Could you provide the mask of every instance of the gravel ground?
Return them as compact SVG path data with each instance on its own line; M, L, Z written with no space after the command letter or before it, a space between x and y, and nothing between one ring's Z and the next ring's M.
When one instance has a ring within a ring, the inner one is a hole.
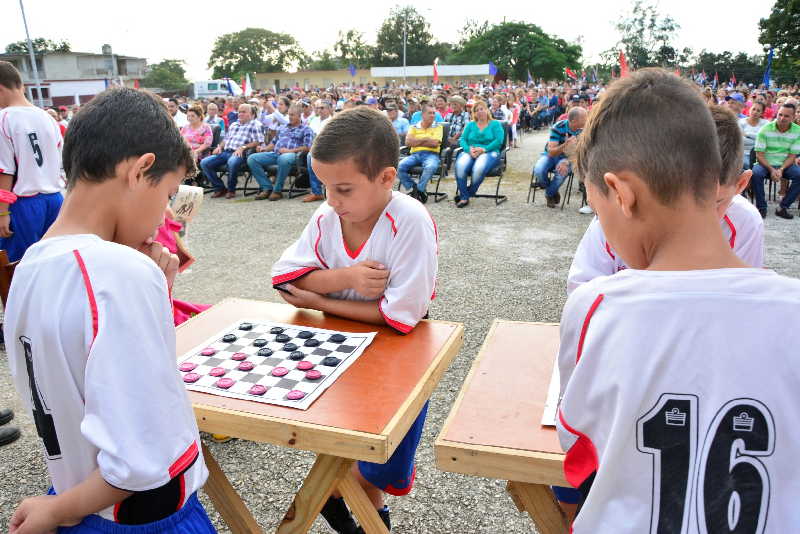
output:
M543 195L537 195L537 205L525 204L530 170L547 137L541 131L524 137L520 148L509 152L509 168L501 189L510 199L498 207L489 199L480 199L465 209L455 209L452 201L427 204L438 224L441 245L437 294L430 317L465 323L464 346L433 395L423 439L418 452L417 482L411 495L403 498L388 497L396 533L535 533L529 517L519 514L505 491L504 482L440 472L435 466L433 444L493 318L558 322L565 299L565 280L574 250L590 219L577 213L581 198L575 194L564 212L545 208ZM207 197L197 220L190 226L189 247L199 261L178 279L175 292L178 298L212 304L228 296L281 302L281 298L271 289L269 271L273 262L300 233L314 208L295 199L269 202L211 200ZM312 463L314 454L239 440L223 444L209 444L215 456L266 532L274 530ZM49 485L39 443L30 418L23 414L10 380L7 364L0 365L0 406L14 407L24 436L15 443L0 449L0 524L5 527L17 502L23 497L43 493ZM785 221L770 215L766 222L767 264L783 274L800 277L798 262L800 219ZM204 496L200 494L220 532L228 531ZM319 520L311 532L328 532ZM484 193L495 186L494 178L484 183ZM451 178L446 190L455 189Z

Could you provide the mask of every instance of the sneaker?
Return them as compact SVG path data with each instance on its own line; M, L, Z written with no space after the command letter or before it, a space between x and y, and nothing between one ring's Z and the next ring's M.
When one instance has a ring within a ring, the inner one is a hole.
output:
M4 425L10 422L14 418L14 414L12 410L8 409L0 410L0 426Z
M783 207L779 207L775 212L775 215L782 218L789 220L793 219L794 217L792 214L788 213L787 209Z
M586 205L582 206L578 211L582 214L593 214L594 212L590 205Z
M387 528L387 530L391 531L391 527L390 512L389 507L385 505L382 509L376 511ZM359 534L364 534L363 527L359 526L357 532Z
M221 189L219 190L214 192L211 196L211 198L219 198L223 197L227 194L227 190L225 189Z
M271 190L263 190L261 191L255 195L254 199L257 200L264 200L268 199L271 193Z
M235 198L236 194L234 191L229 191L225 194L225 198L227 199L231 199Z
M469 205L469 200L467 199L461 199L456 203L456 207L459 208L463 208Z
M548 208L555 208L556 204L556 202L555 197L546 197L546 203Z
M313 194L309 194L305 196L304 196L302 200L303 203L307 203L319 201L324 200L324 196L320 195Z
M554 203L557 205L561 203L561 197L560 192L558 192L554 195L553 200L554 198Z
M278 192L272 192L269 196L269 200L272 201L276 201L282 199L283 197L282 193Z
M321 510L321 514L325 519L330 527L338 534L357 534L362 531L356 524L350 511L347 507L342 497L338 498L330 497Z
M408 195L412 198L419 200L419 192L416 188L412 188L408 193Z
M460 195L455 195L454 198L454 202L457 203L460 201Z
M416 198L423 204L427 203L428 198L428 194L424 191L417 190L417 196Z
M21 435L20 431L17 427L11 426L7 426L0 428L0 447L11 443L17 440Z
M765 208L759 208L758 210L762 217L762 219L765 219L767 216L767 209Z

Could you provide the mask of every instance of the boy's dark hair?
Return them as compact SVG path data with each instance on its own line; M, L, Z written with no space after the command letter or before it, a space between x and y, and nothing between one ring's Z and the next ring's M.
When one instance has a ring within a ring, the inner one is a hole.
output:
M22 85L22 80L19 72L12 63L5 61L0 61L0 84L8 89L19 89Z
M100 183L113 177L118 164L130 158L137 158L147 153L155 154L155 161L147 173L148 179L154 184L159 182L165 173L184 167L188 176L196 171L190 148L179 132L161 99L152 93L128 88L112 88L101 93L84 106L71 122L64 144L63 155L63 164L67 177L67 188L71 189L78 180Z
M397 167L399 155L399 139L390 121L383 113L365 106L361 106L339 113L329 121L315 139L311 151L312 158L327 163L333 163L352 158L360 172L367 176L370 180L374 180L383 169L389 167Z
M730 185L740 176L743 158L743 136L736 116L729 108L718 105L710 105L709 108L716 127L721 161L721 172L719 178L720 185Z
M593 109L579 139L575 157L579 174L588 179L605 195L608 189L602 177L607 172L632 172L642 179L660 203L668 205L684 193L692 193L697 201L705 199L719 182L721 165L717 135L708 106L691 83L663 69L646 67L614 82Z

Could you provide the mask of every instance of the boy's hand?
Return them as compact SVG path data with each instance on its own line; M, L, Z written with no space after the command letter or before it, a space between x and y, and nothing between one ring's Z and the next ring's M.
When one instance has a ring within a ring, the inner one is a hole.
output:
M0 238L5 238L10 237L14 234L10 229L11 218L10 215L2 215L0 218Z
M44 495L25 499L18 506L9 523L9 534L40 534L54 532L58 526L72 526L78 524L81 520L76 518L68 519L60 517L57 508L57 497L52 495Z
M167 280L168 288L171 290L178 271L180 261L178 256L172 253L160 243L149 238L138 250L152 259L158 267L164 273Z
M371 300L377 299L383 295L387 284L390 271L382 264L376 261L366 260L348 268L351 281L351 287L360 294Z
M278 291L282 298L288 303L298 308L318 309L318 304L323 297L316 293L298 288L290 284L287 284L281 287L283 287L285 291Z

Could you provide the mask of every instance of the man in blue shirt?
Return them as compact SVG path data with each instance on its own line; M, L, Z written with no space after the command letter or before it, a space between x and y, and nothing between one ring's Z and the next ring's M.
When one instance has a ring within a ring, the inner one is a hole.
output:
M399 117L399 113L397 108L393 106L387 107L387 115L391 122L396 132L400 137L402 142L408 132L410 124L408 120L403 117Z
M535 165L533 171L538 186L544 189L548 207L554 208L560 201L559 188L571 170L571 166L567 157L574 149L577 138L585 124L588 116L586 109L579 106L571 109L566 120L559 121L551 129L550 138L540 158ZM552 181L549 176L550 170L554 170Z

